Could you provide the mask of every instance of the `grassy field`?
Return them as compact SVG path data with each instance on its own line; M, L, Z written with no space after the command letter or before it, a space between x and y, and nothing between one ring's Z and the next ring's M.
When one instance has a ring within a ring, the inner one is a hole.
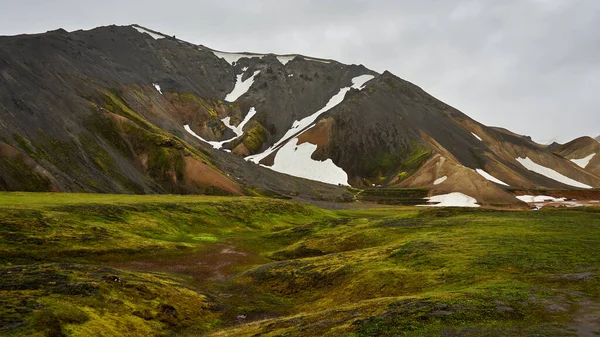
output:
M480 209L428 209L412 207L333 211L287 201L269 199L192 196L121 196L113 195L0 193L0 335L13 336L342 336L590 336L600 335L600 208L500 211Z

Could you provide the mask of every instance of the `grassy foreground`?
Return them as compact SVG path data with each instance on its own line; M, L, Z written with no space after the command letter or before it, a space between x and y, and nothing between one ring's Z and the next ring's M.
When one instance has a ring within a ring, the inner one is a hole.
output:
M123 196L111 195L0 193L0 335L13 336L342 336L595 336L600 312L600 208L523 211L498 211L475 209L433 209L394 207L383 209L331 211L287 201L267 199L188 196Z

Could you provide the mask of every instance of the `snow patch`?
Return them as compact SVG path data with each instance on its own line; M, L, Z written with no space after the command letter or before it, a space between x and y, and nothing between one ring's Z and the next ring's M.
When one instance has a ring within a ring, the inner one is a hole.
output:
M572 162L581 167L585 169L588 165L591 160L596 154L597 153L593 153L586 157L581 159L571 159Z
M242 70L242 72L246 72L248 69L248 67L243 67Z
M255 107L251 107L244 119L237 127L230 124L230 117L227 117L221 120L225 126L232 130L236 135L236 136L227 140L221 141L209 141L203 138L198 135L191 129L189 125L184 125L184 129L193 136L202 141L211 145L215 149L222 149L223 145L232 141L243 135L243 129L244 127L256 113ZM227 149L222 150L226 152L232 152Z
M144 33L149 35L156 40L165 38L166 36L154 33L143 28L136 26L132 26L134 29L141 33Z
M582 203L581 203L574 199L570 201L567 201L567 198L555 198L555 197L539 195L540 196L526 195L516 196L517 200L518 199L529 204L533 204L534 207L533 210L538 210L542 208L549 203L557 203L562 206L571 207L582 207L587 205ZM591 204L594 201L590 201Z
M294 74L289 74L288 77L294 77Z
M209 144L215 149L221 149L225 143L227 143L237 138L237 136L227 140L223 141L210 141L206 140L195 133L189 126L190 125L184 125L184 129L193 136L202 141Z
M152 83L152 84L157 91L162 95L164 94L162 93L160 85L156 83Z
M259 74L261 70L256 70L253 75L245 80L246 81L242 80L244 74L243 73L236 76L236 82L233 89L230 93L226 95L225 100L229 102L233 102L248 91L254 82L255 76Z
M221 121L223 122L225 126L232 130L237 136L237 137L242 136L244 132L243 131L244 126L248 123L253 116L256 115L256 111L254 107L251 107L244 119L237 127L230 124L230 117L223 118Z
M516 198L524 202L529 203L553 202L563 202L567 199L565 198L557 198L549 196L540 195L536 196L530 195L522 195L520 196L516 196Z
M343 169L335 165L331 159L323 161L317 161L310 158L316 150L318 146L307 142L297 145L299 138L293 138L282 147L279 150L274 160L274 164L269 168L275 171L299 177L331 184L348 186L348 175Z
M281 64L285 65L296 57L296 55L279 55L281 56L276 56L276 57Z
M427 198L429 202L435 202L438 204L426 205L419 205L417 206L432 207L481 207L477 204L477 200L465 194L458 192L453 192L448 194L434 196Z
M306 60L308 61L312 61L328 64L332 62L328 61L312 58L306 57L302 57Z
M223 59L230 64L233 65L240 59L245 57L249 58L253 58L256 57L261 58L265 56L266 55L260 54L252 54L232 53L216 51L212 51L214 55L218 57Z
M438 185L442 183L447 180L447 176L443 176L443 177L436 179L433 183L434 185Z
M481 137L480 137L476 134L472 132L471 133L472 135L480 141L483 141Z
M476 172L482 176L489 181L491 181L495 183L507 186L509 186L509 185L502 181L494 177L485 171L481 169L476 169Z
M353 82L352 88L360 90L364 89L366 83L375 77L372 75L361 75L352 79L352 84Z
M352 88L360 90L364 88L364 84L373 78L373 75L361 75L352 79L352 86L341 88L339 92L332 97L324 107L311 115L306 117L299 121L295 121L290 129L285 133L283 137L265 151L261 153L246 157L245 159L253 162L258 163L272 153L282 144L293 137L298 135L313 123L323 114L336 106L342 102L347 92Z
M543 166L536 163L527 157L525 158L516 158L517 161L527 169L534 172L564 184L580 188L591 189L592 186L587 185L565 176L554 170Z

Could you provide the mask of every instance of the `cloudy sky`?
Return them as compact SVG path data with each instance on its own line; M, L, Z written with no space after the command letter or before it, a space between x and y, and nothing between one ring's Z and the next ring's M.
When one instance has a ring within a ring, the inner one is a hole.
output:
M78 0L0 0L0 35L42 32L60 27L68 30L87 29L102 25L136 23L188 41L227 51L248 51L282 53L298 53L364 65L377 71L387 70L418 85L435 96L487 125L505 127L515 132L532 136L537 142L566 141L581 135L600 135L600 1L596 0L346 0L266 0L214 1L172 0L168 1Z

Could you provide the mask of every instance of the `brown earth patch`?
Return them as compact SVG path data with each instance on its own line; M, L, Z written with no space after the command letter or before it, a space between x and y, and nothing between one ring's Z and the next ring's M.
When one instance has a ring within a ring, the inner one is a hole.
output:
M329 143L330 138L333 124L333 119L329 118L321 120L312 128L301 134L298 138L298 145L307 142L318 146L317 153L319 150L319 148L323 148L323 150L327 150Z
M185 184L201 187L215 187L235 195L242 195L244 194L241 187L235 182L231 180L213 168L192 157L185 157L184 160L185 164L184 175Z
M214 282L222 282L237 274L241 267L265 262L265 259L253 253L225 244L209 244L199 250L185 254L178 255L156 256L138 259L131 261L123 261L107 262L107 264L113 267L144 272L164 272L188 276L192 278L192 283L201 286L205 286L207 281Z
M232 151L232 153L237 155L240 156L245 157L250 155L250 153L248 149L244 144L245 143L241 143L235 147Z

